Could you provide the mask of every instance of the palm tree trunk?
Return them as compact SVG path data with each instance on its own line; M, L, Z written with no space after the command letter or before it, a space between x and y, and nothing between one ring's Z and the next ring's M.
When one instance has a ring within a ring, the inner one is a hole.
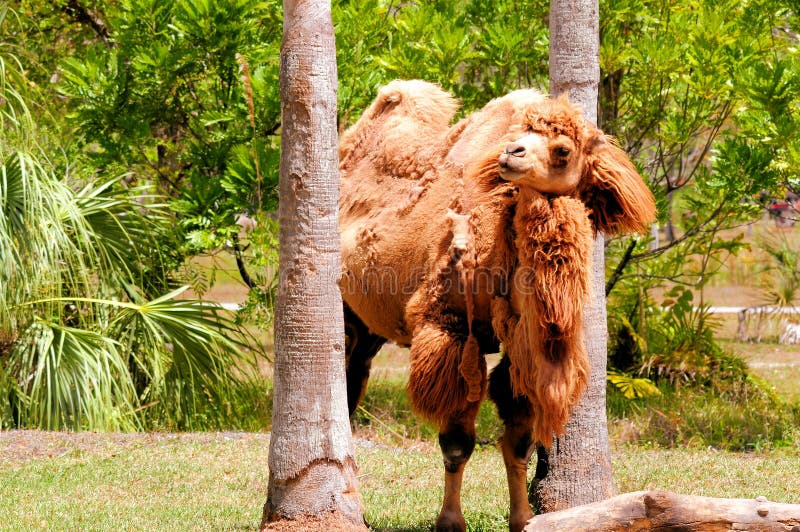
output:
M329 0L285 0L280 79L282 123L279 195L280 239L280 282L276 304L273 425L269 454L269 485L263 523L284 518L323 517L332 513L342 515L356 527L364 527L362 505L357 489L355 463L348 414L345 368L343 310L338 284L341 273L340 242L338 228L338 142L336 124L336 97L337 79L335 45Z
M535 477L531 487L531 498L540 511L553 511L604 499L613 495L609 441L605 406L607 341L604 270L604 239L602 234L597 234L593 251L592 286L592 300L584 311L586 343L591 371L587 390L572 414L565 435L556 439L549 453L540 447ZM552 97L567 91L571 100L582 107L585 118L595 124L597 119L597 98L599 78L599 31L598 0L550 0L550 89Z

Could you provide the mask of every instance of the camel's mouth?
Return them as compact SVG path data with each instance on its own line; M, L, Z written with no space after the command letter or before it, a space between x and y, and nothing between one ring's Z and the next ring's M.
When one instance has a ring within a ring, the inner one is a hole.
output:
M505 152L499 156L498 162L500 175L506 180L513 181L517 180L529 174L533 168L533 164L523 156L519 156L512 153Z
M512 182L516 182L524 178L529 175L527 172L518 172L506 169L502 169L499 173L501 178L507 181Z

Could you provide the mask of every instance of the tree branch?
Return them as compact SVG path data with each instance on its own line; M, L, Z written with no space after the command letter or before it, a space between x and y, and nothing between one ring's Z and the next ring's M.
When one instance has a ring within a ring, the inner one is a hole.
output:
M638 241L636 238L632 238L629 245L626 250L625 253L606 284L605 293L606 297L607 297L621 277L622 273L627 265L630 261L634 250Z
M800 505L770 502L763 497L752 499L732 499L679 495L663 491L641 491L621 495L604 501L537 516L528 521L524 532L547 530L563 530L605 532L624 530L679 530L683 531L734 530L787 530L800 530Z
M257 285L248 273L243 257L238 234L234 234L232 238L234 254L237 266L240 276L245 284L251 289L256 288Z
M723 206L725 205L725 201L723 201L706 220L690 229L680 237L661 247L637 255L633 255L630 259L632 261L638 261L647 259L660 254L690 238L701 231L701 230L712 222L722 210Z
M92 29L95 33L107 46L111 47L110 34L104 22L97 13L90 10L86 7L80 4L79 0L68 0L67 4L63 7L63 11L72 19L76 22L87 25Z

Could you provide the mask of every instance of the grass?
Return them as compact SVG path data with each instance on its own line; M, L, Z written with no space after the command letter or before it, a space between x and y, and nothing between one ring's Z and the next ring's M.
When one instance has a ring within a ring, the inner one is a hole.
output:
M261 493L266 493L266 438L262 436L228 439L223 436L193 438L144 435L123 439L105 435L94 435L97 445L73 445L65 441L60 455L25 461L4 458L1 465L4 481L0 487L0 523L12 530L27 530L41 528L60 530L92 529L97 530L173 530L194 528L215 529L250 528L258 524Z
M268 438L265 434L219 433L160 435L79 434L57 433L9 432L0 435L0 530L50 529L55 530L186 530L191 529L248 530L257 528L266 496ZM697 495L752 498L761 495L778 502L796 502L800 497L800 457L797 453L743 454L686 449L651 449L621 445L614 448L615 483L619 492L647 489L662 489ZM367 519L375 530L429 530L441 503L442 467L438 449L428 442L401 448L361 441L356 445L361 490ZM507 493L499 451L486 445L476 451L465 476L464 501L465 515L473 531L506 531Z
M774 389L776 393L791 402L800 404L800 345L782 345L774 343L743 343L731 341L723 341L722 345L726 348L744 358L753 373L768 382Z
M681 448L667 449L645 449L640 446L618 445L614 447L614 480L619 493L650 489L664 489L684 494L713 497L752 498L762 495L775 502L797 503L800 498L800 459L799 450L764 453L737 453L700 449Z

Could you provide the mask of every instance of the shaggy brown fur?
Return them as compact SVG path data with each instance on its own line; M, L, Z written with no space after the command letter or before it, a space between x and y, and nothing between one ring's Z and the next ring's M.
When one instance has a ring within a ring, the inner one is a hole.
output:
M520 199L514 223L517 232L518 266L514 276L511 305L501 298L495 298L492 310L494 327L510 360L511 384L516 395L525 395L533 405L535 439L548 445L554 432L561 434L568 419L571 406L575 404L588 379L588 361L584 351L582 311L588 296L588 271L584 270L591 260L592 231L588 221L588 213L580 201L569 197L558 197L550 201L535 192L530 192L531 198Z
M474 418L488 386L484 353L495 352L500 341L507 360L492 374L492 395L508 428L503 452L507 462L530 448L529 434L546 446L561 432L588 379L588 364L584 348L582 310L587 301L593 232L644 231L655 215L654 199L625 154L601 132L584 121L577 110L564 97L552 101L532 90L517 91L489 103L484 109L449 127L458 103L436 86L422 81L396 81L381 89L374 103L340 139L341 199L340 203L343 267L342 294L352 319L358 319L369 332L369 342L348 336L348 364L360 377L348 383L351 397L361 397L369 360L379 348L378 337L411 346L411 373L408 386L414 409L443 428L440 438L447 471L444 505L437 526L460 528L462 521L459 498L461 473L474 443ZM530 508L515 508L512 497L512 521L520 521ZM511 404L525 404L524 414L512 414ZM519 484L509 471L509 485Z

